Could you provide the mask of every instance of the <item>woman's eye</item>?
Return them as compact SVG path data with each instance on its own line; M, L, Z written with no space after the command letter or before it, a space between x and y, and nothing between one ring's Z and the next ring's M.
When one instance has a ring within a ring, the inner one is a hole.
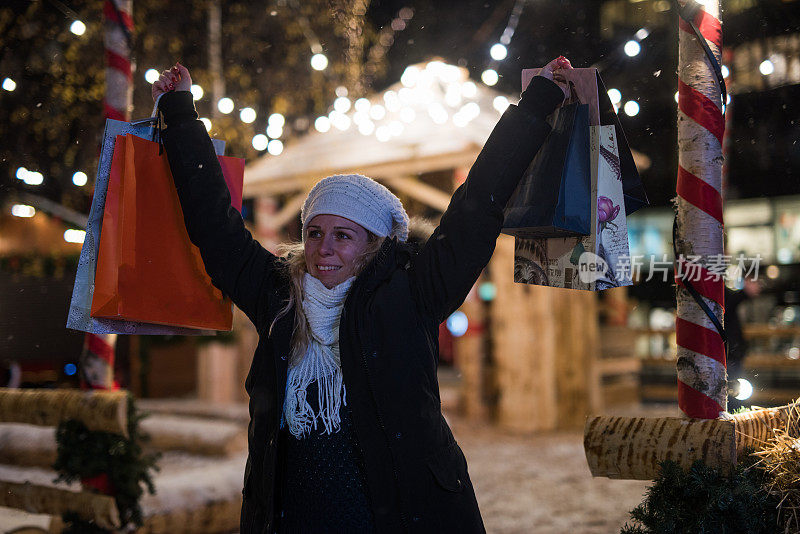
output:
M339 232L336 236L340 239L350 239L350 235L343 232Z
M312 238L316 238L320 237L321 233L320 232L315 230L312 230L308 232L308 237Z

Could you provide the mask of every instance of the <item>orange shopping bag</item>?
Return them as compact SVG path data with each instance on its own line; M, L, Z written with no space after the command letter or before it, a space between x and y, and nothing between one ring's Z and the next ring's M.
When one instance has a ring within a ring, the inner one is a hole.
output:
M232 326L232 303L212 283L205 271L199 250L190 242L184 223L182 211L171 174L166 154L159 154L159 144L132 135L116 137L103 219L91 312L92 316L202 329L230 330ZM241 158L218 156L234 207L241 211L244 162Z

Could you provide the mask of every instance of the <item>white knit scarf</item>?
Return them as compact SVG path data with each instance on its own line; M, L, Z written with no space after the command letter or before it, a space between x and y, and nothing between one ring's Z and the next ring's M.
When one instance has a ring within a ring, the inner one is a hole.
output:
M339 351L339 327L341 314L345 299L355 278L354 276L331 289L326 288L321 282L306 272L303 282L303 310L308 322L310 338L306 353L298 364L289 368L287 376L286 395L283 411L285 423L293 436L300 438L317 428L317 421L321 420L327 434L338 431L340 424L339 410L342 402L346 403ZM309 384L317 380L319 412L315 414L306 398L306 390Z

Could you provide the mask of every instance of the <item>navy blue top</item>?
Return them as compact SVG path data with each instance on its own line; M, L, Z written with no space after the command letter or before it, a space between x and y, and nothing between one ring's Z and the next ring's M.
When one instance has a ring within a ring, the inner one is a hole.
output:
M365 492L365 481L362 457L355 435L349 407L342 404L340 411L341 422L340 429L330 434L324 433L324 427L321 423L307 435L299 439L292 435L285 426L281 431L281 448L283 452L282 496L277 530L282 534L299 533L330 533L353 532L365 533L376 532L370 505ZM307 399L312 409L318 413L318 389L316 381L307 387Z

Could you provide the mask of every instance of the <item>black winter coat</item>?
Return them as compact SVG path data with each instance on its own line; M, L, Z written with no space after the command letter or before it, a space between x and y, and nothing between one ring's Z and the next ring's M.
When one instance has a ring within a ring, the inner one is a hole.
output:
M415 253L406 244L387 238L375 260L357 277L343 307L339 338L342 370L357 439L363 456L368 493L378 532L484 532L483 524L463 454L442 415L437 378L438 352L438 325L461 304L492 255L503 221L502 209L550 130L545 118L564 97L555 84L537 76L517 106L511 105L504 113L470 171L466 182L458 188L432 237ZM190 239L200 250L207 271L216 287L229 296L257 327L259 341L245 387L250 396L249 453L244 480L241 533L270 533L274 532L278 435L284 397L294 313L283 316L269 335L270 325L290 294L283 261L262 248L245 228L240 214L230 206L230 198L208 136L193 107L190 92L166 93L159 103L166 125L163 138Z

